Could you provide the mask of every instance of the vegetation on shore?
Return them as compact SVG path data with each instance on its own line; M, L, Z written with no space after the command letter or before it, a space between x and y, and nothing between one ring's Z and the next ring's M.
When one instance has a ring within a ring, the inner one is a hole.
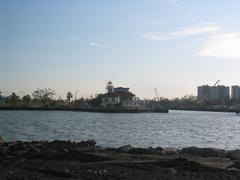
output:
M21 96L18 95L14 92L10 93L12 94L8 96L1 96L1 92L0 95L0 107L58 107L75 106L79 107L86 106L89 100L88 98L84 98L82 97L78 99L72 100L73 99L73 95L70 91L66 94L66 98L65 99L59 98L57 99L55 98L56 94L54 90L49 88L45 88L43 89L39 89L35 90L32 94L28 94Z
M101 102L101 93L95 97L91 96L87 98L82 97L80 98L74 97L71 91L67 92L65 99L60 98L56 98L56 94L54 90L49 88L45 88L43 89L39 89L35 90L32 94L28 94L20 96L16 92L12 92L9 96L3 96L0 90L0 107L79 107L96 107L100 106ZM157 98L151 99L146 99L150 107L155 107L153 106L159 105L167 109L191 109L196 110L204 109L215 110L213 109L220 110L228 110L232 111L236 110L236 111L240 109L240 100L215 101L207 102L202 102L198 101L196 96L191 95L187 95L181 98L176 98L170 99L162 97L157 100Z

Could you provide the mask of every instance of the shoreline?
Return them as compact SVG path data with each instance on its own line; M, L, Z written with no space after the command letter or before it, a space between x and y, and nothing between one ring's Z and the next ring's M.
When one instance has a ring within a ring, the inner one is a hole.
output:
M24 110L31 111L73 111L86 112L90 112L109 113L168 113L169 110L167 109L133 109L115 108L110 108L112 109L104 108L86 108L68 107L0 107L0 110L21 111L26 111Z
M103 179L142 179L146 180L153 179L171 179L175 180L196 179L200 180L207 179L215 180L220 179L231 179L235 180L240 179L240 150L235 150L229 151L220 149L208 148L189 147L180 149L172 148L151 147L147 148L137 148L127 145L117 148L99 147L94 140L76 142L66 141L39 141L25 142L21 141L7 142L0 138L0 179L12 179L16 178L31 179L90 179L94 180Z
M180 108L160 109L160 111L152 109L141 110L127 109L119 109L107 110L103 108L88 108L70 107L27 107L29 106L23 107L12 107L14 106L9 107L5 106L7 107L0 107L0 111L4 110L15 111L71 111L88 112L92 112L111 113L154 113L152 112L159 113L167 113L172 110L185 111L189 111L208 112L219 112L232 113L236 113L240 112L238 110L228 109L216 109L198 108Z
M232 113L237 113L240 111L236 110L222 109L214 109L200 108L184 108L186 109L182 108L173 108L169 110L171 110L187 111L192 111L207 112L217 112Z

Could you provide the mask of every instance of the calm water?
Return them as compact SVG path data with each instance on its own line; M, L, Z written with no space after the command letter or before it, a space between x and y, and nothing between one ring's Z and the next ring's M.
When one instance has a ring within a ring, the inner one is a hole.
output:
M86 139L95 139L99 145L106 146L112 146L117 147L122 145L131 144L138 147L158 146L167 147L184 147L188 146L211 147L230 149L240 148L240 117L232 113L201 112L179 111L171 111L167 114L150 113L128 114L113 114L95 113L77 112L45 111L0 111L0 135L9 141L16 140L53 140L57 139L68 140L74 140L78 141Z

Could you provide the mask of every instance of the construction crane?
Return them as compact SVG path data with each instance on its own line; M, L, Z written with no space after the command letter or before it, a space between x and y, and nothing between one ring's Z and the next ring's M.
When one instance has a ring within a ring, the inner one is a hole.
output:
M200 102L203 102L204 100L208 95L210 90L209 89L201 99ZM214 87L216 87L220 82L220 80L217 80L213 86Z
M157 89L155 88L154 88L157 99L158 103L160 100Z
M219 82L220 84L220 80L217 80L215 84L214 83L213 87L216 87Z

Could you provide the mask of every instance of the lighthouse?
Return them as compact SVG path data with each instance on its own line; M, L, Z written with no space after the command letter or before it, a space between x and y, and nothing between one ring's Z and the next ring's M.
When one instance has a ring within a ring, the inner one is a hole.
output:
M106 89L108 93L110 93L114 92L114 88L112 82L110 80L107 84Z

